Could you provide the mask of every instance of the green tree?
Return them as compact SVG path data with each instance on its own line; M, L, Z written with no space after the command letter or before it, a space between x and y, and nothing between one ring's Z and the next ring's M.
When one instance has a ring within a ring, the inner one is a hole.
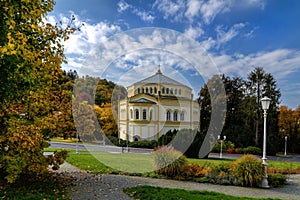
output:
M54 4L54 0L43 1L37 0L24 0L22 1L0 1L0 15L1 19L0 24L1 29L0 38L0 133L0 174L5 176L7 182L14 182L20 173L31 172L39 173L47 170L49 164L55 164L55 169L62 160L58 155L46 158L42 152L43 148L49 146L48 141L51 137L55 136L55 126L57 115L60 110L59 98L61 97L61 91L59 88L59 78L62 73L61 64L64 60L64 55L62 41L68 39L68 35L77 30L72 27L73 18L64 30L60 25L54 26L50 24L46 24L43 20L46 16L53 8ZM65 153L60 155L65 157Z

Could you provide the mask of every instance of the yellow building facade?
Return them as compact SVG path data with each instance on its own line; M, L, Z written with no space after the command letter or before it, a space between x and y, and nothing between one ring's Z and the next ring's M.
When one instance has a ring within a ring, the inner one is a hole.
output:
M127 87L127 98L119 101L118 106L119 114L118 118L119 132L119 138L130 141L139 140L157 140L161 135L165 134L168 130L189 128L193 129L198 128L199 122L199 105L197 101L193 99L193 94L191 88L183 84L164 75L159 69L155 74L147 78L137 82Z

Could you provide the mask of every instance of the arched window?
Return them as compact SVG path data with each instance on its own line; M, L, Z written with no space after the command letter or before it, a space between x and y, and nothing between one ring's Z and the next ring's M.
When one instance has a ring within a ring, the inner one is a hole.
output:
M173 94L173 88L170 89L170 94Z
M176 110L173 114L173 120L176 121L178 120L178 114Z
M146 109L143 109L142 116L144 117L141 119L146 120L147 118L147 113Z
M181 89L178 90L179 95L181 95Z
M169 94L169 88L166 88L166 94Z
M151 121L153 118L153 110L150 110L150 116L149 117Z
M151 86L150 88L150 94L154 93L153 92L153 90Z
M183 110L180 114L180 121L184 121L184 112Z
M142 88L142 93L144 93L144 88Z
M154 94L158 93L157 92L157 88L155 86L154 88Z
M134 110L130 109L130 118L133 119L133 111Z
M139 119L139 110L137 109L135 109L135 119Z
M176 88L174 92L176 96L177 93L177 89Z
M162 94L166 93L165 92L165 88L163 86L162 90Z
M149 91L147 87L146 89L146 93L149 93Z
M138 94L140 94L140 88L138 88Z
M171 115L170 111L167 111L166 116L166 121L170 121L171 119Z

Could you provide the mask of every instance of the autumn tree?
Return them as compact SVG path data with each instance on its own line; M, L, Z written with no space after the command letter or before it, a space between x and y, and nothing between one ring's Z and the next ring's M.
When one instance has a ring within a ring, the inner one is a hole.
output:
M20 173L31 172L39 173L47 170L48 164L54 164L55 168L63 161L57 154L53 156L45 157L42 152L43 148L48 147L48 140L55 135L55 126L61 111L60 100L62 96L59 84L59 77L62 73L61 64L64 60L64 51L62 41L68 39L68 35L75 31L71 24L73 19L70 20L70 24L63 28L61 24L53 25L44 22L48 12L52 11L54 4L54 0L26 0L22 1L0 1L0 25L1 29L0 38L0 133L0 174L5 176L5 179L9 182L14 182L18 177Z
M279 129L280 146L282 150L284 146L285 136L287 136L288 142L287 151L291 153L300 153L300 149L299 145L300 139L300 106L299 106L294 110L286 106L280 106L279 113L279 123L278 121Z

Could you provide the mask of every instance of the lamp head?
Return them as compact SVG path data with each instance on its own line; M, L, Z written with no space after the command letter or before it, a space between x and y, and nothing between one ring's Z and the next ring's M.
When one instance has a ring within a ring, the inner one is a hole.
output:
M265 97L262 98L261 101L262 106L263 110L268 110L271 100L271 99L265 96Z

